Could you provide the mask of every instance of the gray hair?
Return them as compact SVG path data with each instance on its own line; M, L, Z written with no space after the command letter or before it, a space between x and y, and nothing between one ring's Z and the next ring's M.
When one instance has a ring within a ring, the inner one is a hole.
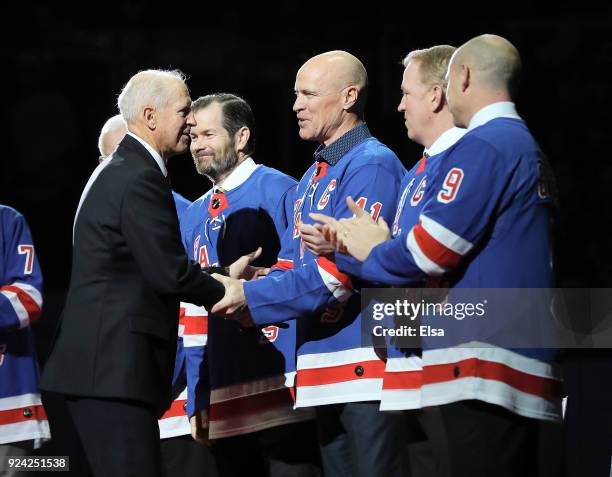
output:
M168 105L169 96L167 92L169 80L178 81L186 87L185 83L186 77L180 70L145 70L133 75L119 94L117 103L119 110L125 121L129 124L135 120L145 106L149 105L161 111Z
M105 158L107 155L104 150L104 140L107 134L120 129L127 130L127 125L121 114L116 114L118 115L113 116L106 121L101 130L98 140L98 146L100 153Z

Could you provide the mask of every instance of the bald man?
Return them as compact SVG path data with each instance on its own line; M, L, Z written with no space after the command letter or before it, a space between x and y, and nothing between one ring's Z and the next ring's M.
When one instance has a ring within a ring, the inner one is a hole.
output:
M106 121L101 130L98 141L98 147L100 154L98 162L102 163L104 159L111 155L125 136L127 132L127 125L120 113L111 117Z
M129 130L110 159L99 164L85 187L75 218L72 275L66 303L40 387L64 395L89 461L96 476L161 476L159 433L157 419L171 403L171 381L175 357L179 307L179 300L210 307L224 295L223 287L187 258L180 239L177 216L167 180L166 160L187 150L192 122L190 97L182 73L175 71L146 70L133 76L119 95L118 106Z
M361 272L390 285L409 286L428 278L452 289L502 288L507 289L548 289L552 283L550 252L551 185L545 172L547 164L536 142L519 116L512 101L520 69L520 57L515 47L505 39L494 35L483 35L470 40L454 53L448 68L447 100L455 125L467 128L467 132L446 154L440 162L435 181L426 189L418 224L403 230L393 241L384 236L365 247L360 237L366 230L380 227L354 207L356 219L329 224L336 228L340 248L363 261ZM444 338L423 337L421 406L439 406L448 437L452 474L462 476L528 476L537 473L537 451L536 440L538 420L555 420L560 417L559 372L554 351L535 348L550 343L551 321L546 302L528 301L529 295L505 290L501 296L508 300L505 307L490 303L494 311L479 319L462 321L460 327L448 327Z
M299 70L296 77L294 111L297 117L300 138L320 144L314 154L315 161L303 176L297 188L293 219L284 238L277 264L267 278L245 283L223 279L231 289L214 311L227 311L247 303L254 323L259 325L297 319L298 332L297 373L295 380L297 408L315 406L325 476L390 476L399 474L403 442L399 435L399 416L379 412L385 362L376 354L369 336L361 338L360 296L353 293L354 288L365 285L338 271L338 261L347 260L346 256L335 256L332 250L318 256L305 246L303 236L318 234L308 214L312 211L326 211L338 218L352 216L343 199L349 195L356 197L361 207L376 217L391 218L402 178L405 171L395 154L373 137L364 121L364 113L367 91L367 73L362 63L351 54L341 51L332 51L311 58Z

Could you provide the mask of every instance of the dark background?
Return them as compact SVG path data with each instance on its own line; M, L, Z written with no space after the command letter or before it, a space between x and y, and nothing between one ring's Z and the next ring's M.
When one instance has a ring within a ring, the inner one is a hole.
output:
M237 92L251 103L257 119L257 160L300 178L309 164L316 145L299 140L292 104L295 74L300 65L312 55L332 49L346 49L361 59L369 72L370 90L366 119L373 134L392 148L409 168L421 155L421 148L407 139L401 115L395 110L400 99L401 59L409 50L447 43L458 46L475 35L488 32L503 35L518 47L524 62L523 80L517 102L520 113L550 159L558 180L561 209L558 234L559 286L608 286L612 278L607 232L610 223L608 189L612 183L612 168L607 153L610 133L608 99L612 54L612 16L609 9L577 12L559 7L548 14L494 16L492 11L478 10L467 17L402 11L396 7L365 12L301 5L264 10L255 7L218 10L204 4L148 6L141 2L125 2L120 6L96 6L86 15L53 5L29 5L19 18L28 21L12 25L13 16L4 16L5 29L1 32L5 85L3 153L0 157L0 202L14 207L25 215L31 227L45 279L46 315L55 318L63 300L70 273L72 220L82 188L97 162L97 137L104 121L116 112L116 96L132 74L146 68L178 68L186 73L193 98L216 91ZM171 158L169 167L173 188L191 200L208 190L208 181L197 175L189 155Z
M409 50L445 43L458 46L475 35L487 32L505 36L517 46L524 61L524 75L517 103L520 112L551 161L558 177L562 208L559 240L562 285L571 286L601 286L610 283L610 263L606 235L608 196L607 188L612 182L612 167L605 153L610 132L607 108L612 57L612 17L609 9L584 12L558 10L554 15L496 17L484 11L464 18L404 13L396 9L344 15L339 8L331 18L304 7L262 11L256 8L215 11L202 4L185 5L184 20L176 25L163 25L163 9L128 1L110 12L93 10L88 16L70 13L52 5L28 7L26 25L2 32L5 79L9 79L2 112L6 145L0 160L0 202L17 208L29 221L44 273L46 291L64 290L69 278L72 219L82 189L97 160L97 134L106 119L117 112L115 99L130 75L145 68L178 68L186 73L193 98L216 91L234 92L248 99L257 117L257 160L299 177L308 166L315 144L300 141L292 107L295 72L312 55L332 49L346 49L361 59L369 72L371 88L366 117L372 133L392 148L408 167L420 156L420 147L407 140L401 115L396 111L402 72L399 62ZM192 201L203 193L210 185L195 172L189 155L171 158L169 168L174 188ZM4 17L7 28L11 29L11 16Z
M126 0L121 6L89 2L79 12L55 2L15 5L3 12L0 33L3 70L2 151L0 155L0 201L22 212L30 224L45 280L45 312L37 330L40 357L45 358L51 334L63 303L70 273L72 221L82 188L98 161L97 138L105 119L117 113L116 98L124 84L137 71L149 68L179 68L187 74L192 97L220 91L237 93L251 103L257 120L257 161L300 177L310 163L316 144L301 142L292 106L295 72L310 56L333 49L345 49L361 59L369 72L370 90L366 119L373 134L393 149L408 168L421 156L421 148L407 140L402 119L396 108L400 98L401 60L410 50L441 44L459 45L480 33L495 33L507 37L520 50L524 65L523 80L517 101L518 109L552 163L558 182L560 206L557 235L558 287L609 287L612 282L610 251L610 188L612 184L609 108L610 74L612 70L612 9L567 8L550 4L546 13L510 3L489 4L485 9L471 4L455 16L436 4L419 7L401 1L391 6L375 1L364 7L348 4L338 8L301 2L281 7L224 7L203 2L168 2L162 5ZM172 158L169 167L174 189L193 201L209 188L208 182L196 174L189 155ZM577 434L579 441L596 427L596 417L584 421L585 432ZM588 393L591 386L581 386Z

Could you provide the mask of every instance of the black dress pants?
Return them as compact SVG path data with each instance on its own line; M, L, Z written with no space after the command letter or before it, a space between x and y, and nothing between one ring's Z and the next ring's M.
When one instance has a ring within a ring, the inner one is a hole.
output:
M473 400L467 400L439 406L447 437L450 469L452 477L536 477L538 470L538 421L517 415L499 406Z
M158 423L152 407L144 403L129 400L74 397L66 397L67 405L86 455L95 477L162 477L162 468Z

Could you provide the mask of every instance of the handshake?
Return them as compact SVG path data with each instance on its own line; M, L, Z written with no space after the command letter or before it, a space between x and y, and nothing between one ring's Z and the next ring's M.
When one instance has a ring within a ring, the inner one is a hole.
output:
M251 264L261 255L262 251L261 246L257 250L239 258L226 269L229 276L225 276L218 273L211 273L212 277L223 284L225 288L225 296L209 310L211 314L221 315L226 319L230 319L236 321L244 328L250 328L254 326L252 319L247 307L243 284L244 281L254 280L266 276L271 269L263 267L256 267Z
M366 212L349 196L346 200L348 210L353 213L352 217L338 220L323 214L311 213L310 217L316 224L300 224L300 238L308 249L317 256L329 256L338 253L349 255L360 261L364 261L368 256L373 248L385 241L391 239L391 234L388 226L382 218L374 219ZM271 269L260 267L255 267L250 264L261 255L261 247L257 250L240 258L229 266L229 277L213 272L212 277L222 283L225 287L225 296L213 306L210 312L237 321L245 328L254 326L244 292L243 282L260 278L266 276Z

